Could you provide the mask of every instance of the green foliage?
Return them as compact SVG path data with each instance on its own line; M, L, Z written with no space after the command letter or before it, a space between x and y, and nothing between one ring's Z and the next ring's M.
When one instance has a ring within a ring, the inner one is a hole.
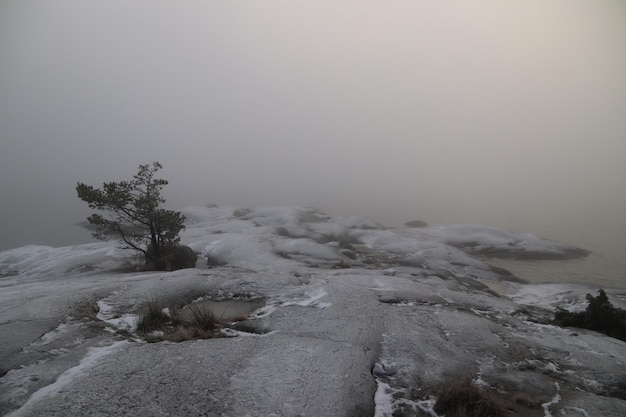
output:
M556 310L554 322L558 325L568 327L577 327L597 331L618 339L626 341L626 311L622 309L616 308L611 304L605 291L600 288L597 298L588 293L586 297L588 305L585 311L581 312L573 313L561 308Z
M129 181L103 183L103 188L99 189L79 182L76 189L79 198L87 203L90 208L104 213L95 213L88 217L88 222L96 227L93 236L100 240L117 239L123 247L141 251L146 257L146 261L152 263L156 269L162 270L166 268L165 260L168 252L179 240L178 234L184 227L184 216L179 212L163 209L160 205L166 201L161 195L162 188L169 183L165 180L156 178L155 174L163 166L158 162L153 162L152 165L140 165L137 174ZM150 251L146 250L149 244L154 249Z

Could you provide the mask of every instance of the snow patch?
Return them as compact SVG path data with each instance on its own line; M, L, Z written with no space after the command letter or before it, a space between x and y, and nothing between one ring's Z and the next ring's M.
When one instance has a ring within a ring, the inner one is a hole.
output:
M280 306L294 306L292 305L307 307L309 306L324 309L333 305L329 302L320 301L328 295L327 291L321 288L309 292L305 292L305 294L300 298L290 300L280 303Z
M375 412L374 417L393 417L393 395L394 391L389 384L376 379L377 386L377 390L374 397L375 407Z
M544 417L553 417L553 415L550 411L550 406L556 404L561 400L560 391L560 386L558 382L553 383L555 384L556 392L554 397L548 402L544 403L541 405L543 410L544 410Z
M586 294L592 292L588 287L571 284L530 284L517 287L514 291L506 295L513 301L519 304L534 306L555 308L557 307L564 308L570 311L583 311L587 307L588 303L585 297Z
M130 332L136 332L139 316L135 314L118 315L114 313L114 307L108 304L104 301L100 300L97 303L99 310L97 317L100 320L109 324L115 328Z
M58 327L42 335L40 339L33 342L28 346L23 349L23 351L28 352L34 350L32 349L47 345L51 343L68 332L70 329L69 325L65 323L61 323Z
M32 394L28 400L18 409L7 415L7 417L17 417L22 415L28 411L35 403L45 398L56 394L60 392L62 388L84 373L89 369L95 365L98 361L112 353L121 346L128 343L127 341L119 341L108 346L96 348L90 348L86 356L82 359L78 365L67 370L58 377L55 382L40 389Z
M428 400L424 400L416 402L417 407L422 411L426 413L432 417L440 417L434 410L434 408L436 401L435 399L426 399Z
M340 260L344 258L329 246L320 244L308 238L301 238L297 239L286 239L281 242L276 243L275 250L280 254L308 256L315 259L326 260Z
M567 410L570 410L575 412L579 414L584 417L589 417L589 415L586 410L578 407L569 406L565 406L567 407L563 407Z

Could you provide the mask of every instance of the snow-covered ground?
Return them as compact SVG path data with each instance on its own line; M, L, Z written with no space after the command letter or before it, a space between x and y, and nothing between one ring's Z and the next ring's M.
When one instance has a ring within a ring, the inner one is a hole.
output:
M168 416L437 416L432 407L442 381L467 376L510 402L521 416L626 416L626 343L589 331L547 325L555 307L585 308L584 295L598 288L559 284L528 285L476 258L471 254L544 259L583 255L578 249L525 234L474 225L389 229L362 218L329 216L313 209L288 207L253 209L230 207L194 207L184 210L188 225L181 239L201 255L197 268L170 272L139 272L133 268L140 260L107 242L58 248L29 246L0 253L0 413L12 416ZM180 342L145 343L133 333L138 308L149 299L172 299L202 295L225 298L241 293L266 300L246 324L262 331L257 334L239 332L237 337ZM606 288L612 302L623 307L624 296Z

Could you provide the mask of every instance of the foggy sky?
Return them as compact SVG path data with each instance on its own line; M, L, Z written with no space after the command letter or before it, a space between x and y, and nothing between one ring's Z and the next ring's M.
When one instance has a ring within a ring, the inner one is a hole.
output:
M84 241L89 234L72 226L90 213L73 190L77 181L95 185L130 178L140 163L162 162L169 208L208 203L247 205L311 205L335 214L362 215L392 226L417 218L435 223L476 222L550 235L577 223L582 234L598 219L611 219L622 233L626 231L623 215L626 211L626 3L619 0L449 1L238 1L234 2L166 1L2 0L0 12L0 250L32 243L59 245Z

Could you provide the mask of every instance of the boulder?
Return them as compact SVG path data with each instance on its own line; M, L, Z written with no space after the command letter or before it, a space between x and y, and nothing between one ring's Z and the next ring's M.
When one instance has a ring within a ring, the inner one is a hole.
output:
M185 245L178 244L172 247L164 257L165 269L170 271L189 268L195 268L198 256L191 248ZM147 251L147 256L149 257L154 253L151 245L149 245Z
M218 267L223 266L227 264L227 262L221 258L211 255L206 254L206 263L208 268Z
M170 264L170 270L175 270L189 268L195 268L198 257L196 253L189 247L185 245L176 245L168 255L167 258Z

